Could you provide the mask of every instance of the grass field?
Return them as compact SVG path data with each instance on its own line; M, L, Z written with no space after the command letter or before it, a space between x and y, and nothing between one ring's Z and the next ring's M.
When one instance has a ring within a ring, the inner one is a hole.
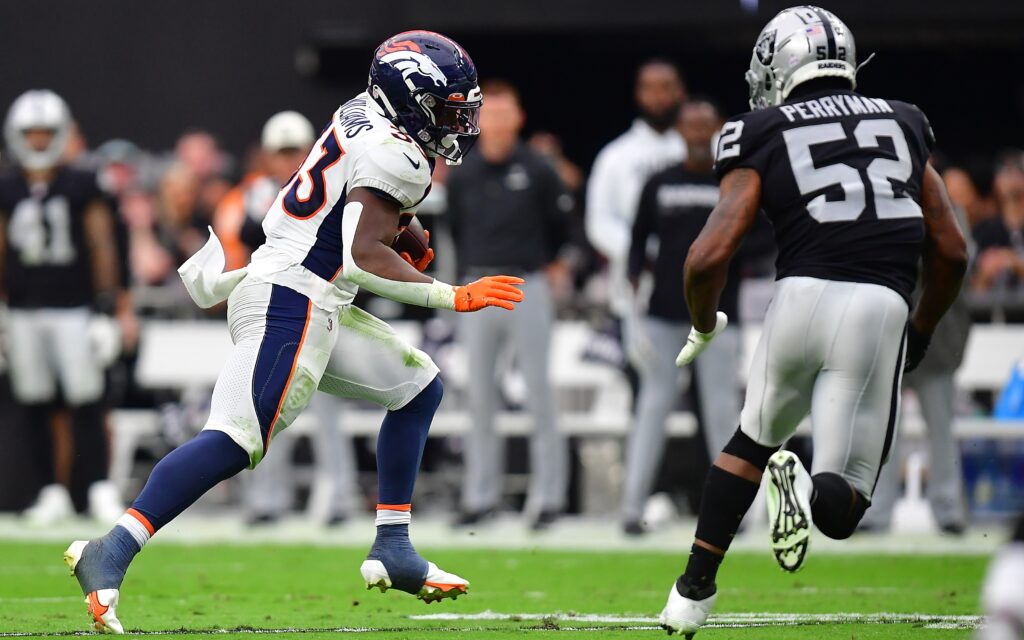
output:
M367 638L516 638L582 636L598 631L601 639L662 637L654 621L684 560L677 555L659 553L445 550L423 555L471 580L469 595L428 606L400 592L365 591L357 571L366 549L313 546L247 546L154 544L137 559L123 585L119 616L127 629L154 635L217 633L217 637L249 637L257 630L275 630L275 634L305 639L334 636L346 630ZM970 637L985 557L812 555L805 570L793 576L782 573L767 554L737 553L730 556L720 574L720 595L713 622L725 626L703 630L697 637L704 639L949 639ZM0 542L0 635L65 635L87 629L89 620L78 587L60 561L65 544ZM883 616L878 613L923 616Z

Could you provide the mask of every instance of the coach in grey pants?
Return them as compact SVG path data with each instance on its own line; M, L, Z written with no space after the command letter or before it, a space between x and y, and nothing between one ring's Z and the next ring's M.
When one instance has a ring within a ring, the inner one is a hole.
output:
M524 300L514 312L487 310L459 318L458 337L469 360L468 398L473 425L466 442L462 511L456 524L471 525L499 508L502 494L503 444L495 432L494 417L501 407L497 375L499 366L513 360L524 376L528 394L526 403L534 422L530 445L530 481L525 513L534 529L548 526L565 508L568 470L567 445L557 426L555 401L549 379L549 350L554 314L548 279L566 273L557 257L566 237L567 214L572 204L549 162L519 142L519 134L524 118L516 89L503 82L483 83L484 105L481 110L481 133L477 148L459 167L452 170L448 183L448 215L462 272L471 280L493 271L524 277Z

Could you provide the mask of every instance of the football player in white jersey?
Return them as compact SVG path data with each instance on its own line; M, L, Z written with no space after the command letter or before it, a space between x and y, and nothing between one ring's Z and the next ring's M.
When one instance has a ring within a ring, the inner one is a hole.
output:
M121 583L131 561L149 538L218 482L257 465L266 453L274 433L287 427L307 407L316 389L342 397L368 399L388 409L377 444L379 487L376 540L360 570L367 587L396 588L429 602L465 594L469 582L420 558L408 538L412 493L429 426L443 394L437 368L427 355L402 341L388 325L351 304L359 286L402 303L467 312L493 306L511 310L522 298L519 278L493 275L464 286L452 286L421 274L433 252L416 261L403 259L391 246L428 190L436 157L457 164L478 135L477 119L481 98L475 66L463 48L448 38L428 31L411 31L390 38L375 51L367 89L335 112L305 161L281 191L262 223L267 237L246 268L223 273L224 255L216 235L179 270L195 301L204 307L228 300L228 323L235 347L216 384L209 418L202 433L161 460L138 498L105 537L71 543L64 558L81 585L96 631L123 633L116 611Z

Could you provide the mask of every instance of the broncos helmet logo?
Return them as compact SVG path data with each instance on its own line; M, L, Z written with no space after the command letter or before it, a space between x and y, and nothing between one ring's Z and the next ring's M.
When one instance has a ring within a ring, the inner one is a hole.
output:
M430 57L413 50L396 50L388 53L381 57L379 61L391 65L402 73L403 78L408 83L411 75L415 73L431 79L437 87L447 86L447 78L438 66Z

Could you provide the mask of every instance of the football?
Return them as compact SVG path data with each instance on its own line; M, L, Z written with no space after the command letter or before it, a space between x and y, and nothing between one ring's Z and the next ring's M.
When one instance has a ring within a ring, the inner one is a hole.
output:
M400 223L400 229L392 244L392 248L398 253L408 253L413 261L419 261L426 253L429 246L429 239L422 225L415 216L406 214L402 216Z

